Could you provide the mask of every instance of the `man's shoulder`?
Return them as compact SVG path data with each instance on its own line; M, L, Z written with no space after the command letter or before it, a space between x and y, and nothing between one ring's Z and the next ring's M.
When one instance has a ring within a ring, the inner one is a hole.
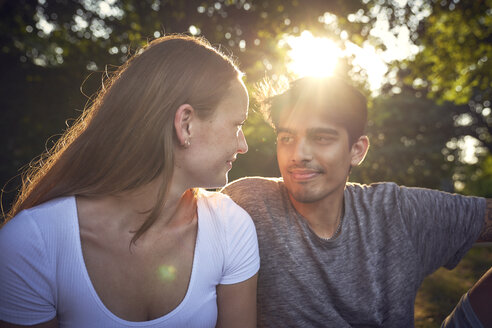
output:
M392 207L398 206L399 203L402 196L402 188L406 188L391 182L380 182L368 184L350 183L349 181L346 185L344 196L346 202L347 202L356 208L361 208L375 210L380 209L386 205Z
M260 200L264 200L273 196L276 199L279 194L284 181L280 178L250 177L245 177L232 182L223 188L221 192L228 195L236 202L241 205L248 203L256 203Z
M393 192L398 190L402 187L393 182L377 182L369 184L364 184L352 182L346 182L346 188L349 192L366 194L370 193L379 192Z
M346 187L346 191L355 196L364 196L371 195L384 197L391 196L396 196L400 198L420 198L445 198L455 196L469 198L477 198L472 196L464 196L455 194L450 191L446 191L421 187L399 185L393 182L377 182L369 184L362 184L350 182L347 182Z

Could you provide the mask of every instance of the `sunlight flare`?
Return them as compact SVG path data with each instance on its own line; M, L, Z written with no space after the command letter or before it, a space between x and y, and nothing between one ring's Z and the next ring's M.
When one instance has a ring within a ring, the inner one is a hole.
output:
M315 76L319 77L332 75L336 67L339 58L342 54L341 49L331 40L327 38L315 37L308 31L303 31L299 37L289 36L286 39L286 43L290 46L291 50L288 51L290 62L287 67L290 73L298 77L309 76Z
M415 49L411 49L407 47L403 47L403 41L399 44L384 50L378 49L366 41L360 46L348 40L342 41L344 45L340 46L335 42L329 38L319 37L315 37L310 31L306 30L299 36L288 35L280 42L280 46L288 45L290 48L287 53L288 58L287 70L289 74L295 78L310 76L320 77L333 75L338 63L341 58L351 58L354 72L364 71L370 90L376 94L386 80L389 72L388 63L408 57L415 53Z
M353 56L354 58L352 64L356 67L364 70L367 74L367 81L372 91L380 88L384 82L385 75L388 71L388 66L381 56L373 46L367 43L363 44L363 48L351 42L345 42L346 50L345 52L347 56Z

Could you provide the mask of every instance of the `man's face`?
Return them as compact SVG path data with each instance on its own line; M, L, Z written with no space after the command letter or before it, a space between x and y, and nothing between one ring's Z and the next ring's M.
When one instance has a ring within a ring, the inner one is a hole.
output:
M322 114L314 111L307 113L303 111L295 111L297 113L281 116L277 129L277 157L280 170L286 187L293 200L302 203L312 203L324 200L334 193L343 192L351 165L357 165L362 158L357 157L356 152L349 145L348 133L345 128L332 122Z

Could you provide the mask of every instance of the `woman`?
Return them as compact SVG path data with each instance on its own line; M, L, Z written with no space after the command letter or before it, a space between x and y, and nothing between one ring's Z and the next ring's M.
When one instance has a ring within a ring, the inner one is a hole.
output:
M36 170L29 173L0 233L0 326L81 327L169 327L256 326L256 278L259 262L255 230L249 216L226 196L197 189L224 186L236 156L248 150L241 127L247 117L248 95L241 78L242 74L231 60L200 39L184 36L168 36L153 41L124 65L101 91L92 105L65 134Z

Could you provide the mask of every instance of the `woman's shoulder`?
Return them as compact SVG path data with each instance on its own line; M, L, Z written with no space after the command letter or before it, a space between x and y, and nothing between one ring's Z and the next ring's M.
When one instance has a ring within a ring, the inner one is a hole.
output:
M14 244L25 245L38 242L42 239L49 241L53 241L54 237L58 235L57 231L64 228L75 221L68 218L76 219L76 206L74 197L63 197L54 199L28 209L23 210L5 224L0 230L0 237L2 244L7 243L11 245Z
M224 255L224 275L219 284L231 284L246 280L256 273L259 267L259 259L257 237L255 227L249 214L240 207L228 196L220 193L204 191L198 195L199 227L199 233L201 237L207 235L207 247L211 247L222 251L218 252Z
M58 268L68 268L59 265L63 260L63 255L70 249L65 241L70 238L59 224L64 220L58 220L57 215L64 208L70 207L70 198L59 198L22 211L4 225L0 231L0 277L5 278L0 285L0 292L4 297L0 303L0 310L5 316L27 324L31 320L46 321L56 315L55 305L57 298L57 287L63 277L59 275Z
M248 222L252 222L251 218L247 212L233 201L228 195L218 192L212 192L204 190L200 190L198 194L198 203L199 213L203 214L205 213L209 220L215 221L216 223L227 226L232 225L238 227L240 223L248 224Z
M19 217L28 217L41 218L52 215L60 213L60 212L65 213L70 212L75 210L75 196L67 196L53 199L30 208L24 210L18 213L11 221L12 221Z
M203 190L200 190L197 195L198 201L198 206L206 206L211 210L215 212L222 213L229 213L243 210L227 195L219 192Z

